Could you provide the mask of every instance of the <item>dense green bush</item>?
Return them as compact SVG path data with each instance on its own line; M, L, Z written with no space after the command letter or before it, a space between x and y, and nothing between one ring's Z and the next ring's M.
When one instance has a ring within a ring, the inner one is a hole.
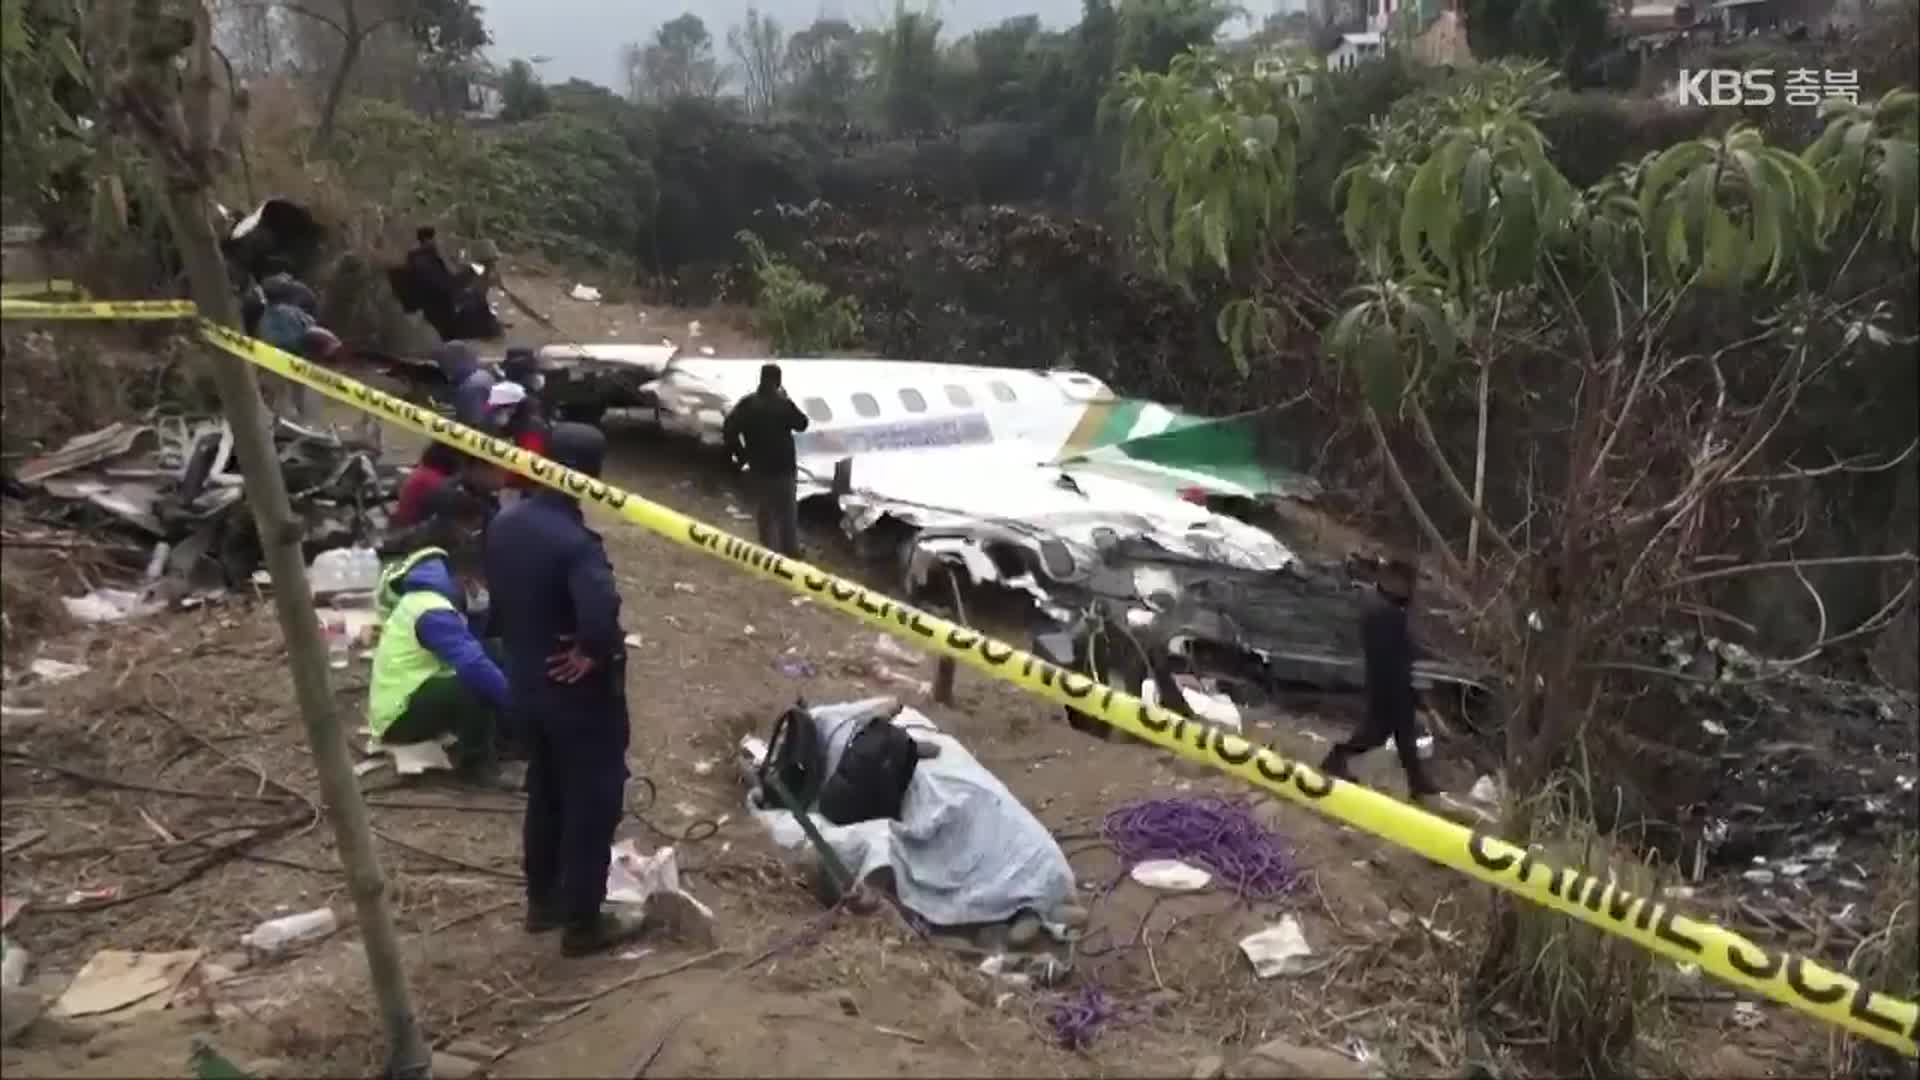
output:
M760 239L751 232L743 229L736 238L748 254L756 281L753 314L756 331L767 338L777 356L824 355L857 345L862 331L858 302L848 296L833 298L825 286L807 279L795 266L770 256Z
M1550 156L1570 182L1583 187L1600 181L1618 164L1634 161L1647 153L1704 134L1717 120L1714 110L1676 108L1662 102L1597 91L1575 93L1557 92L1545 100L1537 126L1549 142Z

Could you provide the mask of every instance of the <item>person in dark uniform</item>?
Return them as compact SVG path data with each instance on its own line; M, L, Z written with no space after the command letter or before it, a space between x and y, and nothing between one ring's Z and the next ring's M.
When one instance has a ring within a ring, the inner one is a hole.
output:
M436 230L430 226L423 226L416 230L417 245L405 257L405 270L410 278L411 294L425 318L446 341L457 337L455 320L458 286L453 272L438 249Z
M1390 738L1394 743L1413 798L1423 798L1440 792L1427 776L1418 754L1415 715L1417 699L1412 680L1412 665L1418 651L1411 634L1409 611L1417 574L1409 563L1397 560L1387 563L1376 576L1377 595L1362 616L1361 630L1365 667L1367 710L1365 720L1351 737L1334 747L1321 766L1322 773L1350 781L1349 759L1383 746Z
M762 366L758 390L738 402L724 420L723 433L728 453L736 463L748 466L757 495L756 523L760 545L788 557L799 556L796 490L797 467L793 435L808 430L809 417L791 401L783 388L781 367L771 362Z
M562 492L543 487L498 513L486 536L486 563L493 615L504 640L511 700L530 754L522 855L528 895L526 929L532 934L563 928L561 951L570 957L603 950L639 935L639 919L603 910L611 844L624 809L629 739L621 602L601 536L587 526L579 502ZM605 436L588 425L562 423L552 430L548 457L578 472L598 476L605 456Z

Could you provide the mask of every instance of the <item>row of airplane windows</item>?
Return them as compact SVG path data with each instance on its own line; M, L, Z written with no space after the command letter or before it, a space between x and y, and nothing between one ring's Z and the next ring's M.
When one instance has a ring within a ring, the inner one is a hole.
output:
M853 411L861 418L876 418L882 413L879 402L871 393L859 392L851 396ZM803 403L804 410L812 421L820 423L830 422L833 418L833 410L826 400L820 397L809 397ZM901 406L909 413L921 413L928 410L927 398L917 389L903 388L898 393ZM950 383L943 388L949 404L957 408L970 408L974 403L973 396L966 387ZM1018 399L1013 387L1002 381L996 380L988 385L994 398L1003 403L1013 403Z

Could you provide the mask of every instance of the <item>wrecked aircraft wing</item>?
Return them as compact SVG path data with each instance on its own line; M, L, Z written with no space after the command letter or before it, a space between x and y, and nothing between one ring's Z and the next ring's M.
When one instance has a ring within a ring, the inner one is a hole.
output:
M975 582L993 581L1029 591L1044 603L1047 584L1080 581L1098 565L1100 549L1128 536L1142 538L1169 552L1246 569L1279 569L1293 557L1271 534L1135 479L1056 463L1064 457L1202 422L1155 403L1119 398L1098 379L1080 372L858 359L782 360L788 393L808 415L812 426L795 440L804 496L837 495L848 533L862 536L889 520L914 531L916 549L966 566ZM650 386L664 427L718 445L726 411L756 388L761 360L680 357Z

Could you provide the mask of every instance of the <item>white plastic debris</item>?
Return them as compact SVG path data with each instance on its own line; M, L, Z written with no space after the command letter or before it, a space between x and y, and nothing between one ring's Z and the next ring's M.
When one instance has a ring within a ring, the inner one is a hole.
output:
M62 603L70 617L83 623L110 623L152 614L161 610L161 605L144 600L139 594L119 589L100 588L83 596L62 598Z
M687 330L689 338L699 338L702 334L702 323L698 320L691 320L688 324Z
M55 659L43 657L31 661L30 672L42 681L49 683L57 683L77 677L90 670L86 665L68 663Z
M902 664L915 665L921 664L925 658L922 654L902 644L886 633L875 636L875 651L890 659Z
M10 989L17 989L24 985L25 976L30 960L30 953L24 948L5 938L0 938L0 986Z
M1211 881L1211 874L1205 870L1178 860L1161 859L1143 861L1133 866L1129 873L1132 880L1146 887L1171 892L1192 892L1204 889Z
M660 848L650 855L640 856L632 840L628 839L614 845L608 873L607 898L610 902L628 904L644 904L656 893L673 893L685 899L700 915L709 920L713 919L713 911L682 889L674 847L670 846Z
M1313 955L1295 915L1286 915L1279 923L1248 936L1239 942L1239 948L1251 963L1258 978L1265 979L1279 975L1300 973L1304 965L1300 962Z
M316 595L369 592L376 588L381 570L379 555L371 548L357 546L349 548L337 548L321 552L314 559L308 571L311 590Z
M1470 790L1469 797L1476 802L1491 805L1499 803L1501 797L1498 782L1492 775L1483 775L1475 783Z
M570 298L576 301L587 303L599 303L603 297L599 289L588 285L576 283L571 289L569 293Z
M337 918L331 908L325 907L310 911L278 918L261 923L241 938L241 943L249 948L269 953L277 952L303 941L317 939L333 932L338 926Z
M1710 734L1723 737L1729 734L1727 727L1711 719L1703 719L1701 722L1701 727Z
M388 756L392 761L396 772L402 776L418 775L430 770L452 770L452 763L444 748L455 741L454 736L448 735L436 740L407 744L385 744L371 737L370 729L363 727L360 732L368 737L365 751L368 756Z
M1418 757L1423 760L1431 759L1434 751L1434 738L1428 734L1417 737L1416 744Z
M1751 1002L1741 1001L1734 1004L1732 1011L1732 1020L1741 1027L1749 1029L1759 1027L1763 1019L1758 1006Z
M1235 732L1242 731L1241 715L1236 705L1225 694L1216 694L1194 686L1181 684L1180 691L1197 718ZM1151 705L1159 704L1157 687L1150 679L1143 684L1141 695L1142 700Z

